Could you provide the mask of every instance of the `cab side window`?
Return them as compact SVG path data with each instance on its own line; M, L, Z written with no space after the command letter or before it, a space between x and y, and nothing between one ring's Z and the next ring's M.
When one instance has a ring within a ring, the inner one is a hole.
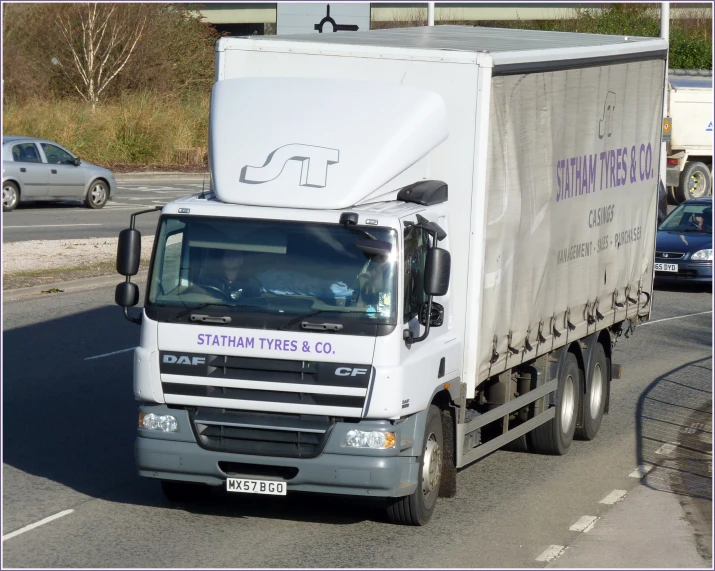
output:
M69 165L74 163L74 157L64 150L52 144L42 143L42 147L49 164L65 164Z
M38 163L42 162L38 151L34 143L26 143L13 146L12 151L13 159L15 162Z
M418 314L420 306L428 300L424 292L424 268L427 251L429 247L429 236L423 229L412 226L406 226L404 237L404 323L408 322Z

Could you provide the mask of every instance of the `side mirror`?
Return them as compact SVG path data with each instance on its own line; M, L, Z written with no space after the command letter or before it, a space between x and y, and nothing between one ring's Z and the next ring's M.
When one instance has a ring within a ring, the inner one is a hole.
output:
M451 267L451 256L448 250L438 248L430 248L426 256L424 282L424 291L429 296L444 296L448 292Z
M131 282L126 281L118 284L115 289L115 303L121 307L132 307L137 305L139 297L139 289L137 285Z
M75 157L73 162L74 166L80 166L81 162L80 158L76 157Z
M119 274L126 276L132 276L138 273L140 261L141 239L141 233L137 230L133 228L128 228L121 231L119 235L117 254L116 269Z

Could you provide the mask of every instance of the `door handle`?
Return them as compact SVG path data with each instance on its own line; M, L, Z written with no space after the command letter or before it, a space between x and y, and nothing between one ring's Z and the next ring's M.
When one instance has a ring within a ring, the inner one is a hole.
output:
M20 172L26 172L26 168L22 167L21 169L20 167Z
M51 173L53 174L57 174L57 170L55 169L51 169Z

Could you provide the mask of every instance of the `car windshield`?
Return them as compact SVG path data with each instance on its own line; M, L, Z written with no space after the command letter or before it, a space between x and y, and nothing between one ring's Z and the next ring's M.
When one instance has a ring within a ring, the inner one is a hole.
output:
M658 229L662 231L683 232L695 232L711 234L713 230L712 215L712 205L707 203L691 203L685 202L676 208L664 221Z
M396 321L396 231L389 228L352 226L353 232L338 224L202 217L164 216L160 224L152 267L147 304L147 314L160 321L177 322L195 322L198 315L231 317L229 326L275 329L300 329L303 318L311 324L327 322L342 325L340 333L371 333L365 325L394 325ZM391 246L391 251L383 255L366 253L355 244L365 244L365 234Z

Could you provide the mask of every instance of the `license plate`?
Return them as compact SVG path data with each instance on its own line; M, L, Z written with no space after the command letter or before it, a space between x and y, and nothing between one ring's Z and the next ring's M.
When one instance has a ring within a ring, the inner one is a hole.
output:
M678 265L676 264L662 263L655 263L654 265L656 271L675 272L677 273L678 269Z
M286 495L287 491L287 484L282 481L256 480L233 478L227 478L226 488L228 492L234 492L260 494L275 495Z

